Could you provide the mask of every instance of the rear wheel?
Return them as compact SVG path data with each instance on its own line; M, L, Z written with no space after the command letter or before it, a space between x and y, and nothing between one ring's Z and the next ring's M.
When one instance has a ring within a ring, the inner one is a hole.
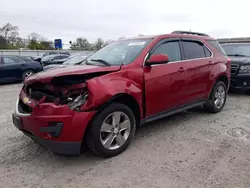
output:
M90 126L91 126L87 133L87 143L90 149L95 153L103 157L112 157L117 155L124 151L128 147L135 132L136 124L135 118L133 112L126 106L122 104L118 103L113 103L108 106L99 112L94 118Z
M205 110L209 111L207 112L217 113L221 111L224 107L227 97L227 88L224 82L222 81L220 81L215 84L211 94L210 95L209 101L204 105Z
M25 79L35 73L33 72L35 71L30 70L26 70L23 74L22 77L24 81Z

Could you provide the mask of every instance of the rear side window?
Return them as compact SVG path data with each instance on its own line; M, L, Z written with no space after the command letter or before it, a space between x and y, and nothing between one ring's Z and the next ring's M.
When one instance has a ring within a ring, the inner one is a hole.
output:
M221 46L217 40L207 40L207 42L215 48L221 53L226 56L226 54L224 50Z
M195 41L182 41L184 51L186 59L190 59L205 58L206 56L205 51L203 46L204 46L203 44Z

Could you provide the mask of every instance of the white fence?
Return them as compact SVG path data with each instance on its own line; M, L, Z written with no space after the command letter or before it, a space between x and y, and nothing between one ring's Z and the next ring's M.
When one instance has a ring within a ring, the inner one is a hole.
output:
M0 55L12 55L29 56L40 56L47 52L57 51L55 50L1 50L0 48ZM69 52L70 54L79 53L90 53L87 51L81 51L65 50L59 50L62 51Z

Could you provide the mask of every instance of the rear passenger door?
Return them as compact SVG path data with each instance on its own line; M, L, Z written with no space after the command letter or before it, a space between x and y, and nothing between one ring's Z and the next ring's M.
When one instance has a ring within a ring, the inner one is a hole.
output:
M201 41L192 39L182 39L181 42L184 54L185 64L186 62L187 74L187 81L185 87L185 93L186 103L190 103L203 99L207 97L207 90L209 86L209 81L212 65L211 59L212 55L212 53Z

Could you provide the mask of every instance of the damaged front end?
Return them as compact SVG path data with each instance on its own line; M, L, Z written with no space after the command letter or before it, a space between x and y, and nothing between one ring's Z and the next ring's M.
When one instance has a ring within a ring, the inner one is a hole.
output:
M61 106L66 105L72 110L80 112L86 110L88 106L88 100L90 97L87 85L88 80L101 75L107 74L107 72L100 72L84 75L73 75L57 77L53 78L50 83L44 83L40 81L33 82L29 84L25 84L20 94L21 101L19 103L19 110L23 113L31 113L34 107L38 107L42 104L46 104L49 103L57 106Z

